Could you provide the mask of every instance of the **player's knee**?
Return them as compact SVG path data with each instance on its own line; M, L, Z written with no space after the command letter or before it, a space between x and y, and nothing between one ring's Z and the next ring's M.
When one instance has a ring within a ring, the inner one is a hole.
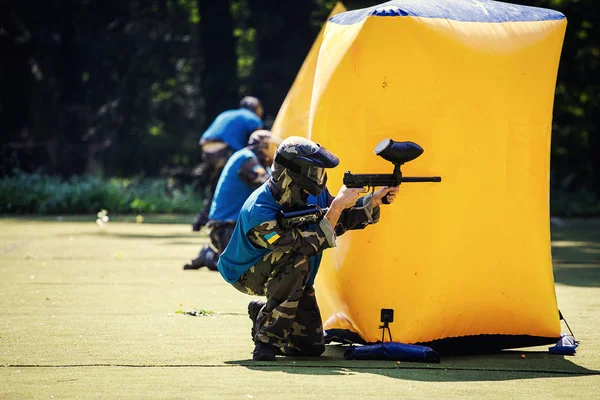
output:
M310 262L309 257L302 255L298 254L294 259L294 269L299 271L308 272L310 269Z

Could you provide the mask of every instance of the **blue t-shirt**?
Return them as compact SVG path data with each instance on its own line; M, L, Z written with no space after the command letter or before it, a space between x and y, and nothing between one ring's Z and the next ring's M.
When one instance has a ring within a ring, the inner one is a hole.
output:
M264 122L253 112L245 108L226 111L217 116L217 117L201 137L201 140L218 140L226 143L233 151L238 151L246 146L250 135L253 131L262 127Z
M225 280L230 283L234 283L239 280L241 276L272 250L257 247L251 243L247 236L248 232L254 227L266 221L276 220L277 214L282 208L273 197L266 183L252 193L244 203L240 212L237 223L229 243L224 252L219 256L218 269ZM321 259L321 252L309 259L311 267L311 275L308 285L313 284ZM316 204L322 207L327 207L327 192L325 189L319 197L308 196L307 204Z
M239 175L239 171L243 163L250 158L254 158L258 160L255 154L249 148L245 148L236 152L230 157L223 170L218 181L212 203L211 204L209 218L210 220L225 221L237 220L241 209L245 201L254 190L245 183Z

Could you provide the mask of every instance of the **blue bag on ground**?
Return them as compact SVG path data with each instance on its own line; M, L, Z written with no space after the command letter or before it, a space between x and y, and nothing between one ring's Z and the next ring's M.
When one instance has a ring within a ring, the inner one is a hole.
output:
M419 362L440 363L440 355L429 347L415 345L411 345L395 342L384 342L386 343L361 346L351 346L345 352L343 357L347 360L391 360L400 361Z
M555 346L549 347L549 353L557 355L573 355L575 354L578 343L572 335L561 335L560 339Z

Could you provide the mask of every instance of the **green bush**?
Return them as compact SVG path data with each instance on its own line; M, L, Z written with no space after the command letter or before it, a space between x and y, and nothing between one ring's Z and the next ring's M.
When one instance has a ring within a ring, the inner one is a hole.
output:
M37 173L31 174L17 172L11 176L0 178L0 213L57 214L67 214L96 213L102 208L117 213L196 213L202 208L202 200L191 186L185 186L181 189L168 190L167 179L149 178L123 179L119 178L104 180L98 177L76 176L66 180L56 177Z
M0 213L55 214L69 214L96 213L102 209L121 214L140 213L197 213L202 207L202 199L194 190L192 186L185 186L181 189L170 189L166 179L150 178L139 178L131 179L115 178L104 180L98 177L88 177L76 176L66 180L56 177L38 173L32 174L18 172L11 176L0 178ZM552 216L571 217L581 217L600 216L600 199L597 194L585 189L570 191L560 188L551 188L551 212Z

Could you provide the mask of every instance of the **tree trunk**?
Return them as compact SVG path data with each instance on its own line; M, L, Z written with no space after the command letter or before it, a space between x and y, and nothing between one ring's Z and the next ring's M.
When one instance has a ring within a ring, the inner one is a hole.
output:
M251 13L250 23L256 30L256 41L257 53L251 78L251 85L252 94L260 98L265 108L267 119L274 119L304 60L307 55L320 27L311 27L311 14L314 10L315 6L312 1L300 1L292 2L276 0L248 0Z
M197 0L200 17L199 27L200 39L200 53L203 60L204 67L201 74L203 95L205 102L206 127L221 112L232 108L236 108L239 102L237 67L236 42L233 33L233 23L230 0Z

